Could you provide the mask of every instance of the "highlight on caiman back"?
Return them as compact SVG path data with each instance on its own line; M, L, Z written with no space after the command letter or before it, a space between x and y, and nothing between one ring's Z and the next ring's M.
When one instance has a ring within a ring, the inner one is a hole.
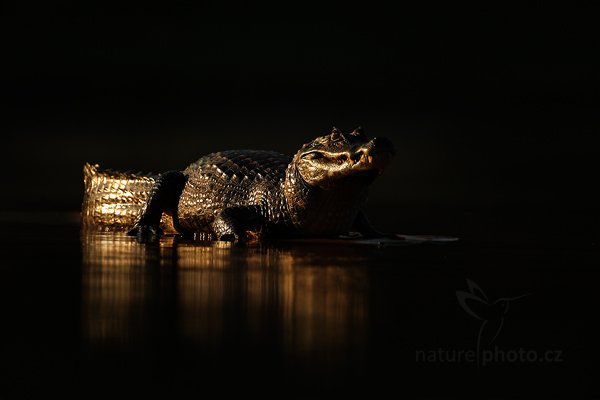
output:
M147 175L100 170L98 165L84 164L85 190L82 211L82 222L84 227L102 230L126 230L141 242L154 241L164 233L178 234L208 240L242 241L253 238L314 237L334 237L356 231L366 237L386 237L371 225L364 211L369 186L388 165L394 154L392 143L386 138L368 138L360 127L347 135L334 127L331 133L317 138L301 147L293 157L270 151L246 150L229 150L206 155L182 171L171 171L156 175Z

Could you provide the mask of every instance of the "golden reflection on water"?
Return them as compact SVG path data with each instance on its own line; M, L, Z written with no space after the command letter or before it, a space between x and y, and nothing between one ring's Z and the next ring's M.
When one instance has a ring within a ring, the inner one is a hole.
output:
M91 345L103 343L133 343L147 335L157 317L154 313L156 303L164 302L172 307L161 318L174 325L176 339L207 346L222 345L226 338L242 333L246 339L259 341L269 336L285 352L301 358L337 358L349 348L360 349L365 340L368 312L368 291L366 271L360 264L361 258L355 254L340 255L322 254L326 247L313 252L304 247L289 246L285 248L269 246L241 247L222 242L202 243L177 243L174 238L164 237L158 246L141 245L122 233L84 233L82 237L84 265L83 278L83 322L84 339Z

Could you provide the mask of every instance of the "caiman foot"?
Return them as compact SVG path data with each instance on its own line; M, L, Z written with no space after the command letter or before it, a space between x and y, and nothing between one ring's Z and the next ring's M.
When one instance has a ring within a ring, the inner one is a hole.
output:
M223 241L227 241L237 243L242 243L246 242L246 237L243 233L233 232L228 232L218 236L218 240Z
M153 243L157 242L160 238L162 234L162 230L158 227L154 227L149 225L137 225L127 233L130 236L135 236L137 241L140 243Z
M246 242L248 238L246 232L260 227L263 219L260 213L260 209L256 206L248 206L244 207L232 207L222 210L213 222L212 228L219 240L228 241L232 241L238 243L242 243Z

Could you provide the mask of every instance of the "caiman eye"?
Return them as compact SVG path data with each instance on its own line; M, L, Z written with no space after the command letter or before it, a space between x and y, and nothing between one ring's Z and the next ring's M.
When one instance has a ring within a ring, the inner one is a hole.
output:
M332 132L330 136L330 140L334 142L340 141L344 139L342 131L341 131L335 127L333 127Z
M314 160L323 158L324 156L321 152L317 151L313 151L302 155L303 160L304 159L307 159Z

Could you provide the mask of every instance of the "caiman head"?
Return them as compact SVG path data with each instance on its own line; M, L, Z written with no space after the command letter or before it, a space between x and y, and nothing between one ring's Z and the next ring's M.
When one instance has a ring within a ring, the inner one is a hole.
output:
M385 138L368 138L360 127L347 135L334 127L331 134L319 137L304 145L295 156L293 161L302 179L310 186L319 187L323 189L331 189L345 181L364 181L364 184L369 184L385 169L391 160L394 153L392 142Z
M301 147L292 160L286 173L285 194L294 225L301 231L313 234L338 234L347 232L365 202L369 185L380 175L390 162L394 153L392 142L385 138L368 138L360 127L347 134L334 127L330 134L319 137Z

